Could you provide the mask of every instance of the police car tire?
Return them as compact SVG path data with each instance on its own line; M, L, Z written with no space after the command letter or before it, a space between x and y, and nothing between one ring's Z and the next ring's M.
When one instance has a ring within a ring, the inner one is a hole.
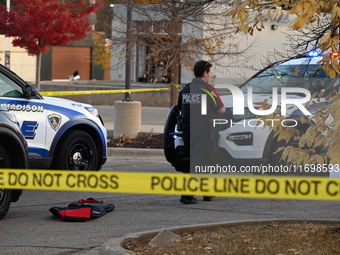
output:
M2 189L0 189L0 221L6 215L9 209L12 198L12 190ZM10 159L4 148L0 144L0 168L11 168L11 164Z
M94 141L91 136L87 133L81 130L72 130L61 140L59 144L60 144L56 150L56 155L54 159L53 168L55 169L68 170L98 170L98 154L96 145ZM77 152L81 152L85 165L83 165L77 169L73 163L72 156Z
M5 217L9 209L12 198L12 190L4 189L0 189L0 220Z

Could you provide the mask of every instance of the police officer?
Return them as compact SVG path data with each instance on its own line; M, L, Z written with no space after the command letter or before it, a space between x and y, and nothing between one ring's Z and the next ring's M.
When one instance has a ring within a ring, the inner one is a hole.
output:
M194 67L194 73L195 77L189 85L188 83L180 93L178 101L178 107L182 115L183 121L182 129L184 144L186 151L190 157L190 173L199 173L196 171L212 164L215 150L218 146L218 130L213 127L212 120L219 117L219 115L224 113L226 110L217 91L209 84L212 77L212 64L204 60L199 60ZM198 201L192 196L186 196L182 195L180 201L185 204L194 204ZM211 201L213 197L204 197L204 201Z

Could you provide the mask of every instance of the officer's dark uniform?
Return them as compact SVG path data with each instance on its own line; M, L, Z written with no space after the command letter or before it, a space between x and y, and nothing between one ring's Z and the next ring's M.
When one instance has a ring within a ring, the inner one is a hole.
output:
M192 82L184 87L179 96L178 105L179 110L181 110L183 119L182 131L185 148L190 157L190 172L195 174L196 167L203 167L213 164L213 154L218 145L218 130L213 127L212 120L218 118L219 114L218 112L223 106L221 99L215 89L200 78L194 78ZM206 110L206 115L202 115L202 97L199 95L206 95L206 101L207 105ZM181 197L189 200L193 198L193 196L183 196Z

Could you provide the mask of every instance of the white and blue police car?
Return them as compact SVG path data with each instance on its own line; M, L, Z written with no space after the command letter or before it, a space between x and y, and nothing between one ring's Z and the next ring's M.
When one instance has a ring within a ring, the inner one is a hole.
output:
M262 123L259 117L256 113L256 110L261 110L261 105L264 101L271 105L274 97L273 88L277 88L276 92L277 109L282 109L281 101L283 97L288 102L299 102L300 99L305 99L306 95L298 91L295 93L280 93L284 90L289 92L291 88L303 88L309 91L311 96L316 94L316 92L323 92L324 96L335 91L339 91L340 85L340 78L331 78L325 73L323 69L318 69L321 56L305 56L285 61L280 61L269 66L257 73L236 89L243 96L239 97L232 95L226 95L221 98L227 110L220 120L215 123L217 128L219 128L219 148L218 163L226 165L240 166L243 165L276 165L285 164L281 160L282 153L276 153L279 147L291 145L292 146L297 146L297 141L292 140L287 143L283 140L279 142L271 126L272 122ZM165 126L164 133L164 150L166 159L174 166L177 171L183 171L188 167L189 159L184 150L183 141L181 136L181 132L177 130L177 117L178 113L177 106L173 106L169 113ZM300 118L304 113L295 105L287 105L286 112L284 126L293 126L303 133L313 124L313 107L308 111L312 111L311 115L306 122L301 123ZM252 106L248 105L248 96L249 88L251 88ZM235 106L244 108L241 114L235 114Z
M4 107L15 114L18 120L22 134L24 135L28 144L30 168L34 168L72 170L100 170L107 158L107 132L97 110L90 105L63 99L50 97L45 97L41 96L35 87L25 82L17 75L0 64L0 106Z

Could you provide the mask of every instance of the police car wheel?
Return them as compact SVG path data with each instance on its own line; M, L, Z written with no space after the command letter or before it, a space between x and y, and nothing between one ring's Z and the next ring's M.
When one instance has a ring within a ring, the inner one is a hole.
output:
M12 190L0 189L0 220L5 216L9 209L12 198ZM11 168L11 164L10 159L4 148L1 145L0 148L0 168Z
M79 130L73 130L63 138L60 142L56 152L57 153L53 164L53 168L57 169L68 170L98 170L98 154L97 150L96 145L91 136L87 133L83 131Z

